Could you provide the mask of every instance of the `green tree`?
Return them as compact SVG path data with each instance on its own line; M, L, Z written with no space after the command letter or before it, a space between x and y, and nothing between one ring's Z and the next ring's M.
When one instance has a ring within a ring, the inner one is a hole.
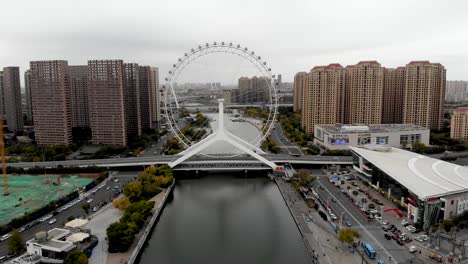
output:
M82 205L82 209L84 210L86 214L88 214L90 209L91 208L90 203L87 202Z
M427 149L426 145L420 142L416 142L412 144L412 151L418 153L426 153Z
M312 176L311 175L309 170L304 169L300 169L298 172L298 175L300 179L303 183L310 184L314 180L316 179Z
M26 250L26 248L24 240L20 233L15 229L16 230L13 230L12 234L8 241L8 250L9 254L16 254L21 253Z
M66 257L64 261L64 264L88 264L88 258L86 255L86 254L79 250L74 250L70 252L69 252Z
M356 238L360 238L360 233L357 231L353 229L348 228L344 228L339 231L338 237L339 241L343 242L344 243L352 244Z
M112 224L106 229L109 246L108 250L110 253L121 252L126 252L131 245L134 239L135 231L127 222L121 221Z
M143 186L141 182L137 180L129 183L125 186L124 191L125 196L128 197L131 202L133 202L141 200L143 197L142 198L143 190Z

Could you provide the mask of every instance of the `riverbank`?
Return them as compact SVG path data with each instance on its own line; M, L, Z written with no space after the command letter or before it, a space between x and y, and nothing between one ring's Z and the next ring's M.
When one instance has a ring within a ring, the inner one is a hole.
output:
M154 209L153 214L149 222L144 229L137 237L138 238L138 242L134 248L126 263L129 264L137 263L142 250L146 242L148 237L151 233L164 208L167 199L171 193L175 185L175 180L168 188L150 200L155 202L155 206ZM107 263L121 263L119 262L113 262L109 257Z

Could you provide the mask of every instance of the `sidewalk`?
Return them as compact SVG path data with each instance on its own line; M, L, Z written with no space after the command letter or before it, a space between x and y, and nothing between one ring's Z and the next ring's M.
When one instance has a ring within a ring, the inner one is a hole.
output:
M353 255L346 245L338 241L336 234L329 224L325 223L319 216L315 209L310 209L302 198L290 183L287 183L281 180L276 179L277 184L283 196L291 211L308 247L317 258L319 263L327 263L331 264L338 263L360 263L360 256L355 254ZM310 215L312 221L307 223L305 219L306 215Z

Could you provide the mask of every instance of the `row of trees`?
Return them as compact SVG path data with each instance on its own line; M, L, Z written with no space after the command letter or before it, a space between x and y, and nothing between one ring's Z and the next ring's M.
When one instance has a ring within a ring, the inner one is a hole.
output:
M261 147L263 150L267 150L275 154L279 153L281 149L280 148L280 147L276 145L276 144L271 138L271 136L268 136L266 140L262 142Z
M5 148L6 154L8 156L15 156L8 159L8 162L15 162L20 161L29 162L52 161L56 161L65 160L67 156L74 152L77 148L73 145L65 146L67 145L62 145L52 146L54 145L45 146L17 143L19 144L14 144Z
M109 243L109 252L126 252L134 241L135 236L143 226L147 218L149 217L154 206L154 202L147 201L151 198L161 192L162 188L166 188L172 184L174 180L172 169L166 165L158 167L149 167L139 174L137 179L127 184L124 189L124 195L126 196L116 200L112 203L115 207L125 212L120 221L112 224L107 229L107 236Z

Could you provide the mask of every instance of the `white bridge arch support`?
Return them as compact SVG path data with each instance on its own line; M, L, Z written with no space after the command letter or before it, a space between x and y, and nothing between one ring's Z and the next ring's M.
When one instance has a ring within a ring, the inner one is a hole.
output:
M218 130L196 144L190 147L183 152L184 155L168 164L172 169L191 157L199 153L211 145L221 141L226 142L230 144L240 150L265 164L272 168L273 170L277 170L278 166L273 162L263 157L250 148L258 149L256 147L250 146L251 148L244 146L249 144L248 143L239 138L225 130L224 125L224 99L218 99L219 105Z

